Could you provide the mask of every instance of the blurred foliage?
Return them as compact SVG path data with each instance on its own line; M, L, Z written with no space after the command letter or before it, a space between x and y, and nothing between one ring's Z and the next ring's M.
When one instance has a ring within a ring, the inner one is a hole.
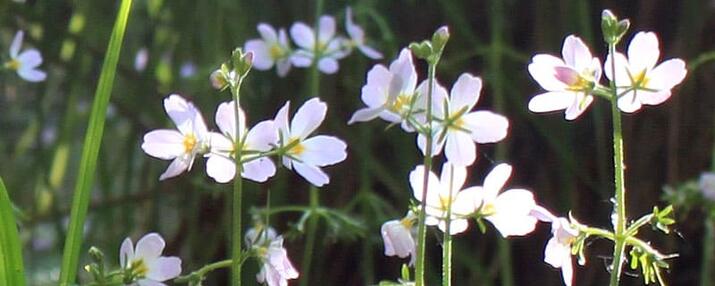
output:
M598 26L601 9L609 8L621 18L630 18L632 27L627 39L636 31L652 30L660 36L661 58L681 57L688 62L699 59L668 102L624 117L629 214L634 218L651 211L652 205L661 205L661 186L691 179L710 167L715 109L714 57L715 7L711 0L653 1L519 0L369 1L326 1L325 14L335 15L342 31L345 6L352 6L356 22L365 28L370 43L384 53L386 64L409 42L425 39L440 25L450 25L451 35L437 73L441 84L449 86L464 71L483 77L486 85L477 108L497 110L511 119L511 129L505 143L479 146L479 157L467 184L478 184L498 158L515 165L511 185L534 189L539 203L564 215L570 210L581 222L608 227L612 193L610 137L607 102L597 101L589 112L574 122L565 122L561 114L535 115L526 109L527 100L541 90L525 70L534 53L559 54L563 38L574 33L586 40L595 55L606 56ZM210 123L217 103L230 100L226 94L213 91L207 77L238 46L259 35L254 28L259 21L286 28L294 22L314 20L312 1L242 0L136 0L130 19L109 111L86 230L83 255L92 244L104 250L107 263L118 263L119 244L127 235L135 239L150 231L160 231L168 242L166 252L183 258L185 273L228 256L229 186L217 184L205 175L203 162L197 161L190 173L162 183L157 179L168 163L147 157L138 146L147 130L172 126L160 103L169 93L179 93L195 102ZM49 79L41 84L24 83L14 74L0 73L1 172L17 210L29 285L51 285L57 279L69 208L91 102L118 1L50 1L28 0L24 3L0 0L0 49L7 49L16 30L26 30L26 44L42 50ZM379 228L384 221L400 217L407 209L411 195L406 176L420 158L412 136L378 122L346 126L347 119L360 105L360 89L373 62L356 54L341 61L338 74L322 76L320 97L330 105L327 118L319 132L338 135L349 144L349 160L328 169L332 182L320 191L321 205L339 211L336 224L350 227L349 238L319 234L313 264L312 281L321 285L371 285L398 278L403 260L384 257ZM540 226L531 236L502 243L493 229L482 235L475 227L454 239L454 285L509 285L560 285L560 272L543 262L543 250L550 233L547 226ZM682 208L675 204L677 236L654 236L654 244L665 253L679 253L664 278L672 285L697 285L703 246L703 210ZM301 105L307 96L309 70L293 69L286 78L254 70L247 79L242 100L250 124L272 117L286 99ZM282 171L268 184L246 183L244 205L263 207L268 188L272 207L308 205L308 185L292 173ZM588 248L589 265L576 268L576 285L605 285L610 243L597 241ZM428 234L428 280L435 285L439 274L439 241L435 232ZM301 212L282 212L271 216L271 224L281 232L296 231ZM300 261L304 236L297 235L285 243L294 264ZM143 71L134 69L135 53L145 48L149 59ZM228 274L217 270L205 285L222 285ZM244 280L254 282L255 263L247 263ZM640 285L642 277L625 276L623 285ZM320 223L320 234L331 234L330 221ZM180 73L187 64L195 67L194 74ZM421 79L426 77L426 65L418 64ZM500 245L511 246L511 253L498 250ZM82 265L91 262L84 254Z

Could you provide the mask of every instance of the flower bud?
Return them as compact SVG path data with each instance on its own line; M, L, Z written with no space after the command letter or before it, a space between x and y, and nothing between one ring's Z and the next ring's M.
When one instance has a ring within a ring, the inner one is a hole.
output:
M228 84L227 78L226 77L224 73L221 69L218 69L211 73L210 77L211 85L216 89L221 90L225 88Z
M441 26L433 35L431 44L434 49L434 50L440 53L444 48L450 36L449 30L447 26Z
M418 43L414 42L409 45L409 48L416 57L422 59L426 60L427 59L431 56L433 51L431 43L427 41L422 41L424 42Z
M601 26L604 39L609 45L613 45L617 44L629 28L630 24L629 20L625 19L619 21L615 15L609 10L604 10L602 13L602 19Z

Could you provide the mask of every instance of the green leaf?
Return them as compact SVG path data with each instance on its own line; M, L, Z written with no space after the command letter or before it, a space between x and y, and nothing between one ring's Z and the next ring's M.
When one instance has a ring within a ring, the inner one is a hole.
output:
M113 28L96 91L83 148L83 151L73 197L70 222L64 248L59 285L66 286L73 284L76 278L79 256L81 251L83 228L90 198L90 191L94 182L94 178L99 150L101 144L107 108L111 94L127 21L133 0L122 0L120 8Z
M1 177L0 180L0 285L17 285L21 286L25 285L24 273L23 269L22 250L18 234L16 222L13 213L13 208Z

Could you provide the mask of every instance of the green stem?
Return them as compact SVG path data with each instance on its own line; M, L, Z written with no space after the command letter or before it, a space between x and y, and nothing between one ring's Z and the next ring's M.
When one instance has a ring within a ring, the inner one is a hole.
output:
M434 86L436 65L438 61L429 62L428 73L428 88L426 104L426 117L425 132L424 136L426 136L425 153L423 164L424 165L423 188L420 211L418 217L418 234L417 255L415 267L415 280L416 286L421 286L425 285L424 278L425 250L426 228L425 220L426 218L426 203L428 188L429 174L431 170L432 158L432 146L433 142L432 125L432 94Z
M713 276L713 264L715 264L715 219L713 219L713 215L709 214L707 218L704 220L705 228L705 234L703 238L703 256L702 260L700 286L713 286Z
M453 191L452 184L454 173L453 167L450 170L450 177L449 200L447 206L447 212L446 216L445 221L446 226L443 234L442 271L443 272L442 283L443 286L451 286L451 268L452 246L452 238L450 233L451 225L451 218L452 212L451 208L453 199Z
M187 275L181 276L175 279L173 283L188 283L196 280L197 279L202 279L209 272L222 268L232 267L233 263L233 259L228 259L209 264L204 266L198 270L191 273ZM244 259L238 262L242 263Z
M22 255L22 245L19 237L17 224L13 212L12 202L1 178L0 181L0 285L15 285L24 286L26 282L25 280Z
M314 250L317 227L317 223L318 217L316 214L319 207L319 196L317 187L311 186L310 191L310 216L307 227L306 232L306 244L304 248L304 252L302 260L302 277L300 285L304 286L308 285L309 281L312 258L312 255Z
M117 66L129 13L131 8L132 0L123 0L116 19L107 49L93 103L89 123L84 142L84 146L73 197L70 221L64 247L59 281L59 285L66 286L74 284L76 277L83 236L84 225L85 221L97 164L97 160L103 135L106 112L113 86Z
M234 160L236 172L234 176L232 206L232 233L231 240L232 246L231 250L233 263L231 267L232 279L232 285L237 286L241 286L241 271L242 265L240 258L242 254L242 177L241 178L242 168L241 158L243 137L240 131L239 112L240 90L241 84L243 80L243 74L232 89L232 95L234 103L235 136L234 141L234 145L235 155Z
M626 243L626 206L625 195L624 172L624 155L620 109L618 109L618 96L615 81L611 81L612 96L610 100L611 104L613 132L614 170L616 215L617 219L615 227L615 240L613 261L610 279L610 286L614 286L618 285L620 278ZM615 58L615 44L609 44L609 52L612 58ZM611 61L611 73L615 79L615 71L615 61Z

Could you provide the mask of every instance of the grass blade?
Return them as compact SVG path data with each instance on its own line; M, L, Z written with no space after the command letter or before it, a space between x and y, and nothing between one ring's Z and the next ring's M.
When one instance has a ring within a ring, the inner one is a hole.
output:
M112 89L124 34L132 0L123 0L120 7L111 36L102 68L92 107L89 123L83 147L83 151L72 203L70 222L64 248L59 285L68 286L75 282L82 242L83 229L90 197L90 191L93 184L99 150L102 138L107 108Z
M21 286L25 285L21 247L15 219L13 213L12 205L2 179L0 177L0 284L5 285L17 285Z

